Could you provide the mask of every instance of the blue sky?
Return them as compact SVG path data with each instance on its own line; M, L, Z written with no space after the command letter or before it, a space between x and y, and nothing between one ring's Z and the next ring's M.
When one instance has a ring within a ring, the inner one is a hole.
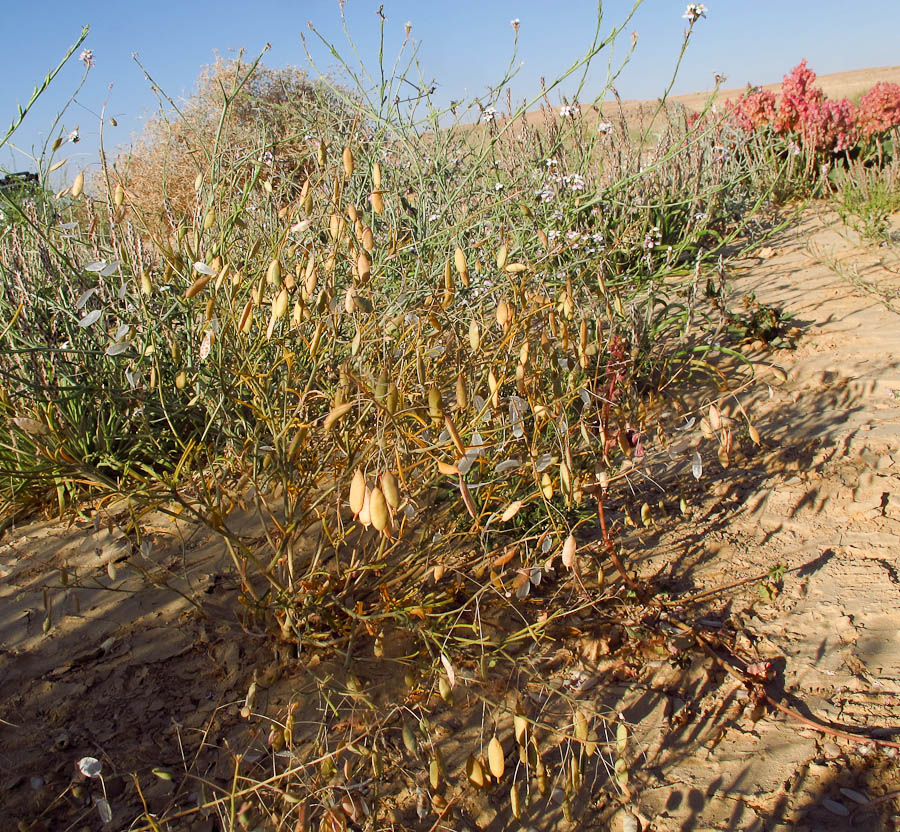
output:
M128 144L157 106L157 100L131 54L136 53L157 82L176 100L189 94L202 67L212 61L216 51L227 57L242 45L253 56L271 42L265 62L271 66L308 66L299 36L304 32L320 71L334 73L339 70L333 57L310 37L307 20L349 55L336 0L256 0L252 3L202 0L110 2L106 0L67 2L6 2L0 13L4 41L0 56L0 134L15 114L16 105L27 101L32 89L58 61L86 23L92 27L86 45L94 51L96 65L63 122L68 130L79 124L82 142L64 147L72 165L82 168L96 163L99 113L104 104L120 125L104 135L110 151ZM788 0L776 4L743 0L708 0L708 18L698 22L673 93L710 89L716 71L727 76L729 86L777 81L804 57L819 74L900 63L898 0L859 0L851 6L842 0ZM554 78L588 47L596 22L597 4L588 0L385 0L386 54L392 59L403 40L405 22L410 21L425 76L437 82L439 101L483 94L487 86L501 78L510 60L513 40L512 19L520 19L519 59L524 65L511 86L514 101L537 93L541 76ZM633 31L639 34L636 54L617 85L624 98L651 98L660 95L670 79L686 24L681 0L644 0L614 51L614 58L625 54ZM65 104L81 77L82 65L73 59L12 141L25 150L40 146L57 111ZM376 0L345 0L346 22L364 60L374 69L379 42ZM603 4L603 33L626 18L632 2L612 0ZM594 98L603 88L608 60L601 54L590 76L583 100ZM34 165L7 147L0 150L0 168L25 169Z

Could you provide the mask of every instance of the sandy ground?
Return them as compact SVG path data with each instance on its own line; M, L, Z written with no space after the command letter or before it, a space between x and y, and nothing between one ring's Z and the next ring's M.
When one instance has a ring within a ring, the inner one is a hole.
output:
M524 826L509 817L509 784L458 800L454 823L440 827L433 803L420 820L414 806L428 775L419 760L397 770L406 785L394 795L382 829L513 829L776 830L900 829L900 771L893 743L900 738L900 217L893 217L893 244L865 243L824 209L809 210L732 275L732 290L785 310L799 330L796 349L758 354L760 365L777 363L787 372L786 381L770 374L740 397L762 436L762 448L743 442L741 459L726 472L707 460L715 485L696 484L686 520L660 519L658 527L631 533L625 545L638 574L667 580L682 597L750 578L748 582L672 613L672 619L703 633L716 652L771 665L770 695L826 730L774 711L753 713L746 688L724 672L721 663L697 650L685 651L685 663L651 659L634 679L590 635L589 615L580 625L585 633L560 642L545 666L545 683L630 726L628 795L599 800L612 759L596 756L583 776L585 794L568 823L554 798L534 797ZM259 713L282 718L286 704L314 689L315 678L347 676L348 664L328 653L286 658L271 647L273 639L235 622L236 588L228 579L221 544L162 516L143 519L150 547L140 552L117 529L126 516L113 508L67 524L35 522L8 531L0 542L0 826L43 830L129 828L144 799L151 810L189 809L210 794L206 784L227 785L234 749L266 759L267 720L240 717L251 680L259 682ZM435 708L431 729L445 740L450 783L485 721L476 699L461 698L457 710ZM354 654L353 670L374 702L388 703L418 683L402 679L404 641L400 634L386 648L388 665ZM103 826L98 815L99 783L81 778L74 764L86 754L101 759L113 822ZM758 584L775 563L787 567L776 598L761 598ZM844 95L857 83L900 76L900 68L846 74ZM176 828L207 831L222 828L216 813L190 815Z

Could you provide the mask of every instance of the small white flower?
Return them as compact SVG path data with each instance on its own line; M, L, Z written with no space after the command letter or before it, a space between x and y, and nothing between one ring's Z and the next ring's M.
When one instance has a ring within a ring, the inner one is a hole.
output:
M67 135L67 141L74 143L76 143L80 141L79 127L77 126Z
M496 182L494 187L495 191L499 191L503 189L504 188L504 184L500 182Z
M484 122L490 122L494 121L496 116L496 112L494 107L486 107L482 113L481 120Z
M707 8L704 4L689 3L683 16L683 18L688 20L692 24L696 22L701 17L706 17Z
M511 27L516 31L518 31L520 24L520 20L519 18L515 18L510 21L510 23Z
M577 105L563 105L560 109L560 117L563 118L574 117L580 114L580 107Z
M610 122L602 121L597 123L597 132L602 135L610 135L613 131L613 126Z
M79 54L79 59L84 64L86 68L91 68L95 62L94 57L94 53L92 49L85 49Z

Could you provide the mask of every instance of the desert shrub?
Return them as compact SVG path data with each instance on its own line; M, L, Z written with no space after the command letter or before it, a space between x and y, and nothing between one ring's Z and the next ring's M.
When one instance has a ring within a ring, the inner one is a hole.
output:
M6 500L54 492L61 504L88 496L126 496L140 537L139 512L150 508L193 521L216 534L230 557L244 624L295 656L315 648L362 650L377 657L390 630L409 632L435 681L435 668L480 667L483 676L525 638L540 644L550 625L587 606L604 621L621 617L614 607L643 593L618 542L613 520L652 527L660 512L681 508L680 481L703 476L705 454L726 468L757 434L717 361L740 357L727 337L732 320L724 304L725 255L771 195L754 191L745 157L727 151L722 120L694 125L675 111L650 145L630 146L627 125L589 119L576 100L534 122L500 102L501 84L487 100L470 103L483 120L476 126L435 107L429 88L403 72L353 75L355 90L261 69L258 63L217 65L201 84L196 106L154 122L146 145L114 167L105 197L85 197L76 186L50 210L28 207L24 223L0 239L3 407L10 433L0 452ZM337 816L325 766L310 775L302 765L283 774L285 789L300 783L319 817ZM391 752L384 740L396 708L352 746L369 759ZM503 639L491 639L478 628L488 609L521 623ZM569 70L585 71L616 30ZM524 750L528 777L543 768ZM270 742L292 744L288 727ZM562 748L558 771L574 757ZM151 209L163 200L165 221Z

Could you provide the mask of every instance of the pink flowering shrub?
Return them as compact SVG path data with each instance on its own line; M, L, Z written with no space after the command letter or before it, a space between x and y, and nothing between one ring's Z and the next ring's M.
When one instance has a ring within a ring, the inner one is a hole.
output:
M737 102L729 102L727 106L729 115L736 126L750 134L769 128L775 135L793 141L813 156L829 156L854 149L862 140L869 140L900 124L900 85L881 82L863 96L859 108L847 99L829 100L816 84L816 75L804 60L784 77L780 94L748 87L747 93Z
M886 132L892 128L900 126L900 85L886 82L880 82L861 97L858 113L858 127L863 136L868 139Z
M728 102L726 106L729 112L737 124L745 131L752 132L771 125L774 121L776 115L775 104L776 98L774 93L764 90L754 89L749 86L746 94L736 103Z

